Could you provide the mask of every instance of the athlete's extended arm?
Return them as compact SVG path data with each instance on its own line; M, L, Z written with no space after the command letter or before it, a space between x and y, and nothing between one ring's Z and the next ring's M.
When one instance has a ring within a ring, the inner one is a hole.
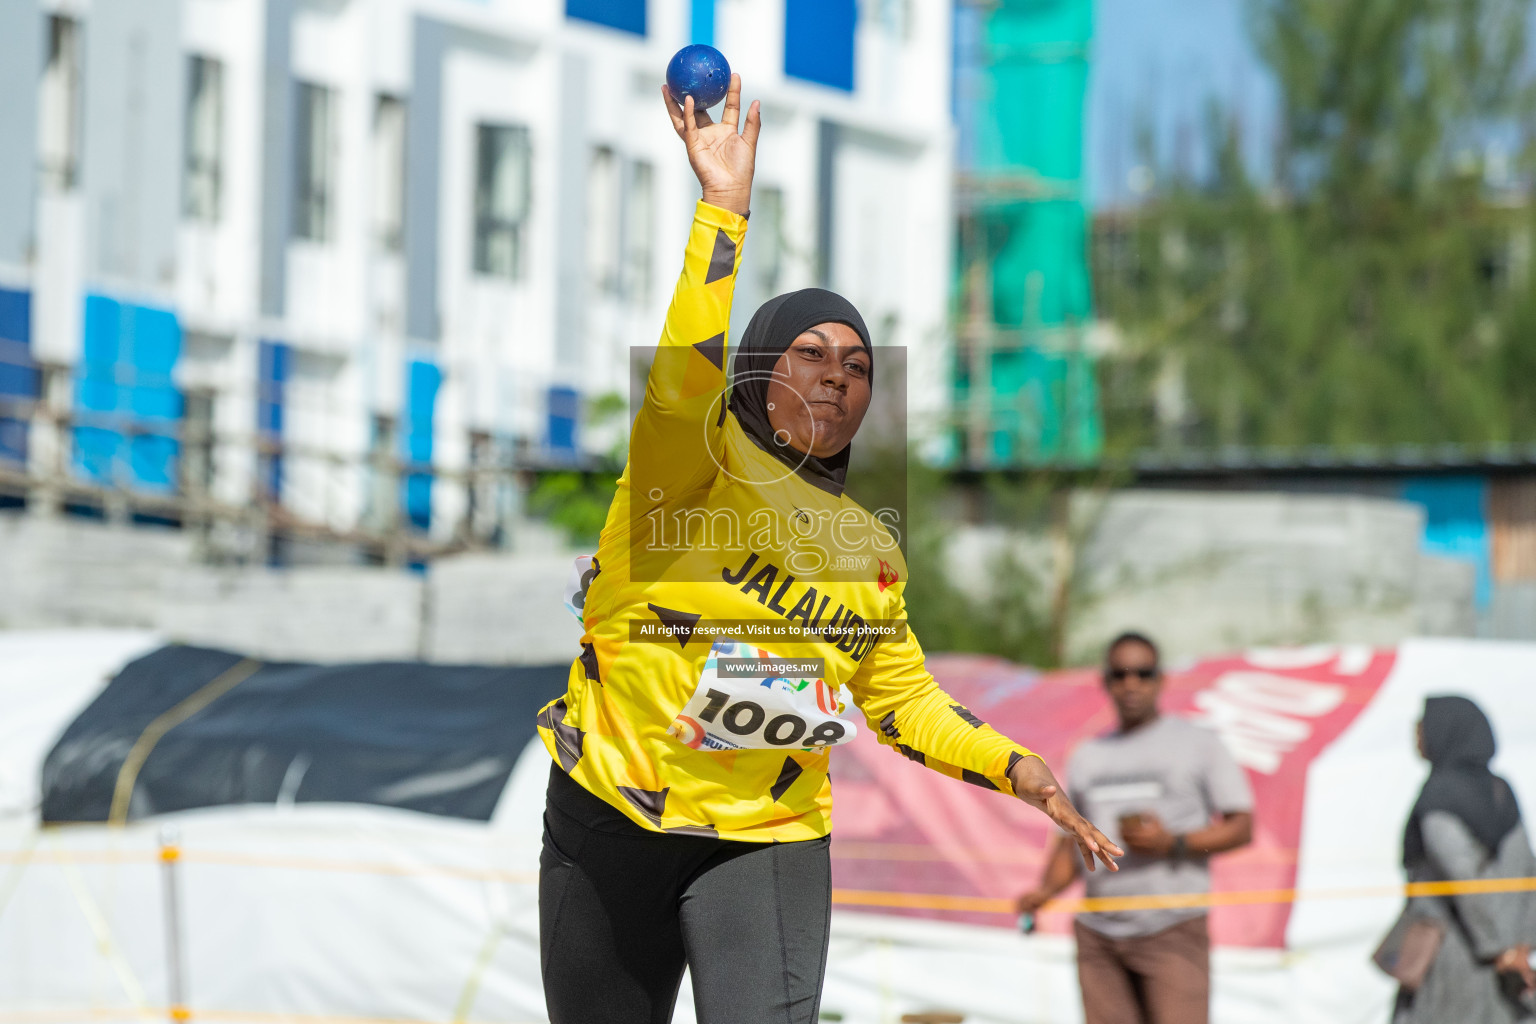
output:
M880 741L900 750L903 755L945 775L995 790L1011 792L1044 812L1075 841L1090 871L1096 857L1112 870L1118 870L1112 859L1124 853L1077 812L1042 758L1000 734L943 691L925 665L922 650L909 628L902 639L879 642L847 685ZM905 606L898 593L893 605L893 619L905 620Z
M708 481L717 466L722 445L719 412L727 377L727 336L735 276L745 236L760 118L757 102L752 104L740 132L740 79L733 74L720 124L714 123L706 111L694 111L691 96L681 109L663 87L664 99L676 133L686 146L689 161L702 187L702 200L697 206L680 274L649 376L645 400L637 415L630 450L666 454L647 459L643 481L633 481L643 501L668 501Z

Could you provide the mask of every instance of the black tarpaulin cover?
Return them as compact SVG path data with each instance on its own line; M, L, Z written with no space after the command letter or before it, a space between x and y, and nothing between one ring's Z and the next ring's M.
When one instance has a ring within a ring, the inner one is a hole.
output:
M129 821L167 812L219 805L330 802L374 804L472 820L488 820L516 761L535 734L535 713L565 689L568 666L512 667L445 666L416 663L341 664L261 663L253 673L160 734L137 772L126 811ZM151 736L180 715L161 716L179 707L193 706L221 686L211 684L245 675L240 654L188 646L166 646L127 665L70 725L45 760L42 773L42 819L46 822L106 822L126 758L151 726Z

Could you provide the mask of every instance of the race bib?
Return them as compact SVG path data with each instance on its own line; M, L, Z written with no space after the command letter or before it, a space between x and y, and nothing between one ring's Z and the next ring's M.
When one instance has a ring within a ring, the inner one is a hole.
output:
M857 725L838 717L846 708L837 691L822 678L794 671L817 659L781 659L760 648L726 638L716 638L692 698L669 727L669 734L691 748L708 750L761 749L797 749L812 751L851 741L857 735Z

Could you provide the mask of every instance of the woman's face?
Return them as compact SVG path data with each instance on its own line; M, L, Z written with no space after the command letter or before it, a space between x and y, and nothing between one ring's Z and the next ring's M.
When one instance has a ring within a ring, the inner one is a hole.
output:
M767 388L767 414L777 442L818 457L829 457L842 451L856 434L871 400L871 358L856 331L842 323L826 323L815 326L798 336L780 357Z

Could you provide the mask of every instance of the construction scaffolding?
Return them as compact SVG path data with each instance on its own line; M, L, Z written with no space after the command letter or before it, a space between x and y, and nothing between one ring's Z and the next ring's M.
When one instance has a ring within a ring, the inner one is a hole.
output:
M1087 217L1082 190L1083 116L1092 29L1092 0L975 0L958 10L956 110L961 129L955 202L959 219L957 361L954 397L962 465L978 469L1049 464L1078 465L1096 460L1103 444L1093 360L1084 343L1091 305L1087 251Z

